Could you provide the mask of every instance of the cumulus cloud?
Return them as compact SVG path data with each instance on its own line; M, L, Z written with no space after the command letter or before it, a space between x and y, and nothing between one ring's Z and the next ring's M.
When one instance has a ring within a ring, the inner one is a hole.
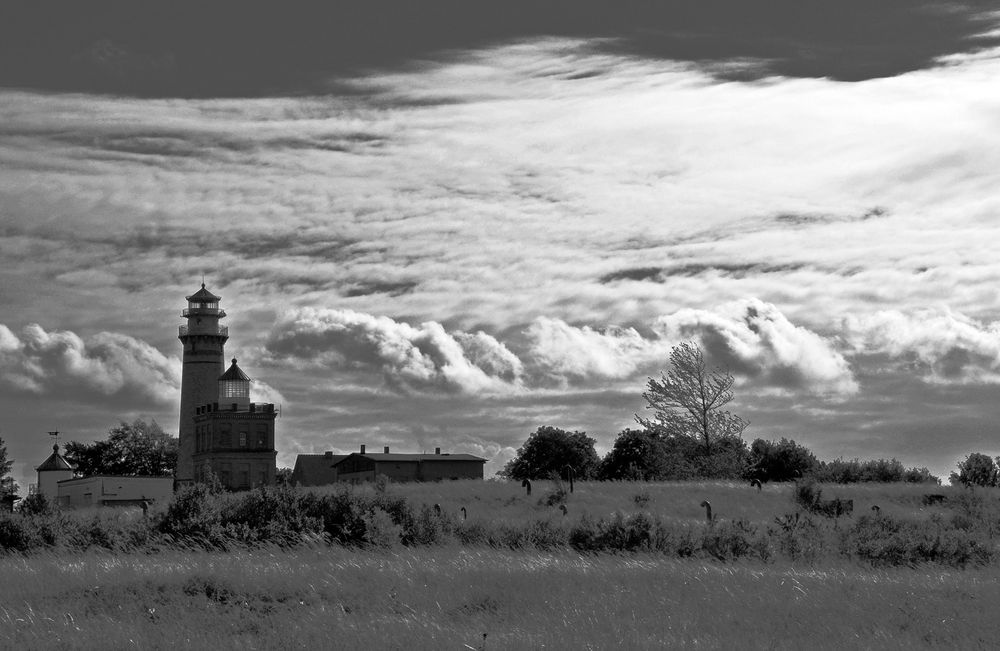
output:
M169 404L177 398L180 385L180 361L175 357L167 357L145 342L123 334L100 332L85 339L70 331L48 332L35 323L25 326L19 336L0 323L0 381L13 388L31 393L84 398L98 396L126 396L143 400L153 404Z
M294 312L277 324L270 334L266 347L273 356L290 356L301 361L380 370L388 384L404 390L442 390L473 394L515 391L520 387L523 370L521 361L501 343L486 333L447 332L439 322L426 322L416 327L384 317L350 311L319 308L304 308Z
M895 310L883 310L868 315L850 316L843 320L844 335L857 354L883 354L895 359L912 362L925 380L938 383L1000 383L1000 322L985 324L962 314L948 310L919 309L906 312Z
M603 379L623 379L635 376L638 371L654 363L664 361L670 349L670 341L645 338L636 329L612 326L601 329L586 326L576 327L556 318L538 317L527 329L525 333L530 343L528 355L535 367L544 374L568 380Z
M848 362L830 340L804 327L792 324L775 305L756 299L747 299L729 303L712 310L684 309L657 319L656 329L662 336L671 340L695 339L699 341L713 360L731 368L733 372L756 380L766 385L807 390L819 393L854 394L858 387Z
M703 346L711 359L761 386L803 390L823 394L851 394L857 390L857 384L847 361L831 341L804 327L792 324L776 306L755 298L723 305L711 310L687 308L659 317L653 325L653 335L644 336L634 328L612 327L601 329L573 326L557 319L539 318L525 331L530 343L530 362L543 373L573 381L601 379L610 380L633 378L663 366L672 347L681 341L696 340Z

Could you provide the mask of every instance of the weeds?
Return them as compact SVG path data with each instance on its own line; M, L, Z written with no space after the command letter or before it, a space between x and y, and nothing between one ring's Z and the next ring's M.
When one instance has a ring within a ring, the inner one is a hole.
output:
M820 485L802 481L790 490L799 511L775 517L739 515L746 503L760 510L762 501L736 484L644 484L640 493L630 484L578 484L568 517L553 512L552 505L563 505L569 496L560 481L552 481L543 500L525 503L515 485L495 484L341 487L319 493L290 487L269 487L243 493L214 493L208 486L192 486L179 491L170 504L144 518L135 510L67 512L45 507L32 513L0 514L0 552L29 554L41 550L90 550L236 549L262 546L288 548L320 544L383 549L453 545L511 550L573 550L600 553L644 552L676 557L699 557L724 561L747 558L768 562L784 559L814 563L825 558L856 559L879 567L928 563L959 567L988 564L996 560L993 539L1000 526L1000 505L981 491L953 491L930 508L923 504L921 490L856 488L850 499L823 500ZM707 525L691 496L703 494L719 503L724 516ZM620 507L603 516L591 515L610 490L619 490ZM843 505L859 503L858 511L867 515L873 496L888 508L878 516L845 514ZM456 504L476 500L477 517L468 521L456 515ZM828 513L828 504L839 504L840 524L815 516ZM406 497L422 496L445 506L438 511ZM649 511L655 490L662 491L654 511ZM682 514L665 515L664 506ZM684 495L682 507L674 495Z

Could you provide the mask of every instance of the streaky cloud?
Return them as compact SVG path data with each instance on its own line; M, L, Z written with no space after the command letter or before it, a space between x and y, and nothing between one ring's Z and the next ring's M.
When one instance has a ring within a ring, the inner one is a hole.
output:
M926 309L904 310L881 310L867 315L851 315L843 319L844 336L856 354L881 354L903 363L904 372L915 373L927 382L947 384L1000 384L1000 322L985 323L949 309Z

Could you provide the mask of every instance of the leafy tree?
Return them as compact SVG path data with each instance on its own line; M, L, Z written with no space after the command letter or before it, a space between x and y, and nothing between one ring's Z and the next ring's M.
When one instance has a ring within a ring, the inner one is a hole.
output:
M637 421L647 429L658 429L690 436L700 440L706 455L712 455L712 446L726 438L741 438L748 422L722 408L734 398L732 390L734 379L730 373L719 368L709 368L701 348L688 341L672 348L669 357L669 368L661 374L660 379L649 378L646 390L643 394L648 409L654 411L654 417L649 419L636 416Z
M751 464L748 478L764 481L786 481L805 476L820 464L817 459L809 449L783 437L780 441L768 441L758 438L751 445L749 455Z
M642 430L627 429L620 433L600 466L598 478L610 480L644 480L733 479L740 477L746 466L746 444L740 439L732 436L719 439L708 454L698 440L690 436L655 428Z
M0 497L7 495L17 495L18 487L11 475L13 460L7 460L7 448L2 438L0 438Z
M743 477L746 468L748 452L747 444L742 438L736 435L729 434L718 437L710 451L706 451L702 445L690 446L690 442L694 440L689 437L683 437L689 442L688 446L694 448L691 459L695 469L695 477L703 479L729 479L734 480Z
M292 483L292 475L293 471L291 468L283 467L276 469L275 480L275 484L279 486L290 486Z
M617 436L611 449L602 461L598 473L598 478L612 480L652 480L663 479L668 470L667 447L663 439L656 430L644 429L625 429Z
M970 453L964 461L958 463L958 472L952 472L949 479L952 484L957 484L981 486L997 486L997 466L993 459L987 455L980 453Z
M511 480L536 479L544 479L561 475L567 465L573 467L576 478L583 479L591 478L596 472L600 461L595 449L595 440L578 431L569 432L555 427L542 426L532 433L514 456L497 475Z
M75 464L77 473L83 476L104 475L149 475L162 476L171 475L176 467L178 448L178 439L165 433L155 421L148 423L138 418L131 424L123 422L109 430L108 438L90 443L70 442L66 444L64 456L71 464Z

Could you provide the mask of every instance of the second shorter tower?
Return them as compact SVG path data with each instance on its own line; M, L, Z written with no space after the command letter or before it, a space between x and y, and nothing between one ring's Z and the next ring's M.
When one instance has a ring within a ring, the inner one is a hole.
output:
M225 489L244 490L274 483L276 468L276 451L274 445L274 429L276 413L273 404L254 403L250 401L249 387L251 380L237 365L237 360L233 358L231 367L218 379L218 401L198 406L194 414L195 448L193 459L195 481L206 482L213 473Z

